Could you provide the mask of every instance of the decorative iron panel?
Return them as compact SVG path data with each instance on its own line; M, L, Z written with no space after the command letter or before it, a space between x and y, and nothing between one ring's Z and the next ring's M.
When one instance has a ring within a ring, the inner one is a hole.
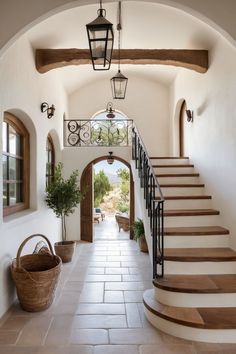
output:
M132 142L132 132L133 122L132 120L118 119L112 119L94 120L90 119L84 120L72 119L74 120L64 120L64 147L79 147L120 146L131 146Z

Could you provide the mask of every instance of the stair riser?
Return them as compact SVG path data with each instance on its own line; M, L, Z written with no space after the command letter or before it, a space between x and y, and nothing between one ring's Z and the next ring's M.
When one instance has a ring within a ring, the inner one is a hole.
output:
M185 196L192 195L205 195L205 191L204 187L161 187L162 192L164 196L178 196L187 195Z
M179 177L175 176L167 177L158 177L157 175L157 177L159 184L167 184L184 183L182 184L187 183L194 184L201 183L201 181L199 181L199 177L195 176L197 177Z
M156 300L163 304L170 306L181 307L190 307L194 308L199 307L235 307L236 303L236 293L212 294L198 294L174 292L157 288L154 288Z
M156 158L158 159L151 159L152 164L155 165L184 165L186 164L187 166L190 162L189 159L160 159Z
M165 236L165 248L205 248L224 247L228 247L229 245L229 235L214 235L206 236L208 235L203 235L201 236Z
M209 209L212 207L212 203L211 199L186 199L182 200L165 200L165 209L198 209L196 208L203 209Z
M164 270L166 275L167 274L235 274L236 272L236 260L235 262L231 261L217 262L187 262L169 261L165 261Z
M156 174L167 174L171 173L174 174L183 173L181 174L188 173L194 173L195 171L193 167L170 167L166 168L162 167L154 167L154 172L155 170Z
M212 226L220 224L219 219L219 215L205 215L201 216L182 216L174 217L176 216L170 217L165 217L164 222L165 227L184 227L193 226L191 227L198 226Z
M158 316L154 314L145 307L144 309L146 317L153 326L159 329L164 332L173 336L189 340L206 342L215 343L236 343L236 329L222 330L212 330L202 329L185 326L163 319Z

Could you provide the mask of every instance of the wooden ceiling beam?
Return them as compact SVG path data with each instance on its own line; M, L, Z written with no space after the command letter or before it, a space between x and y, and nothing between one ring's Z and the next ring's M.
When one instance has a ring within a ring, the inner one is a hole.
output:
M208 69L208 50L164 49L121 49L120 56L121 64L147 65L169 65L186 68L201 73L205 73ZM91 63L90 57L90 53L88 49L77 49L74 48L70 49L36 49L36 68L41 73L45 73L53 69L59 68L70 65L82 65ZM118 50L113 50L112 63L118 63Z

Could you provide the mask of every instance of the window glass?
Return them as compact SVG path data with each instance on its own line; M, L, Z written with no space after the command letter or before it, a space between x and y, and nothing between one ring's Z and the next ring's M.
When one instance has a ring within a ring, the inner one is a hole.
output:
M29 207L29 149L25 147L29 146L29 138L28 133L23 124L14 116L5 112L3 126L3 134L2 138L3 142L3 153L2 157L3 177L3 212L4 216L11 214Z

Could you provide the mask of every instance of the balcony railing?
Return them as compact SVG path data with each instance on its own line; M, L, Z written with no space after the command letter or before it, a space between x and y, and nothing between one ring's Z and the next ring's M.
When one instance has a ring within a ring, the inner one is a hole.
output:
M88 119L84 120L78 119L69 120L65 119L64 122L64 147L99 147L120 146L124 147L132 145L132 134L133 120L127 119L105 119L101 120L95 119Z

